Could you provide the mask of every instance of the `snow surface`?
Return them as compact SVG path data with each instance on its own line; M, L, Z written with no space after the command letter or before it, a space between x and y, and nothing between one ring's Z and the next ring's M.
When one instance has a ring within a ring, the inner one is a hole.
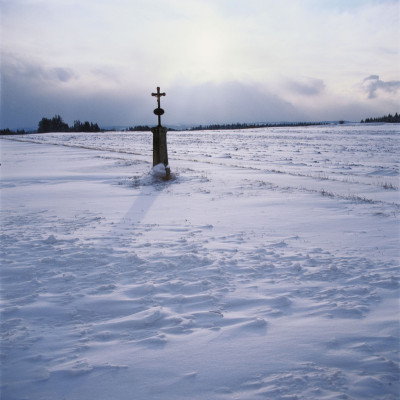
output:
M168 132L169 157L173 179L167 183L151 172L151 133L63 133L1 138L1 399L8 399L327 399L399 399L399 163L399 125L352 125L224 131Z

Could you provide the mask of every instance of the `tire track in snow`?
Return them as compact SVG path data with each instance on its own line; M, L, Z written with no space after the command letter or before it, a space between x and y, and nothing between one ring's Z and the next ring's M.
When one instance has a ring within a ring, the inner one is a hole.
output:
M376 183L356 181L350 178L357 175L352 175L342 179L329 176L321 176L321 173L317 175L306 173L286 171L274 168L264 168L253 166L219 162L212 160L206 160L194 158L190 158L179 156L178 158L174 153L174 160L181 161L192 162L198 164L205 164L238 169L260 172L270 174L284 175L293 177L306 178L320 182L338 182L349 186L356 185L371 187L381 187L398 192L398 187L391 185L385 187L385 183ZM357 203L380 204L392 207L397 211L400 207L400 203L374 199L365 195L353 194L342 194L325 188L317 189L308 188L303 186L285 185L278 185L271 182L266 183L274 185L274 189L293 190L311 193L317 193L330 198L338 198L344 200L353 201ZM36 139L4 138L7 140L40 144L47 144L72 148L79 148L87 150L144 156L144 153L140 153L131 151L106 147L99 147L73 144L56 142L35 140ZM144 159L143 162L151 163Z
M143 154L131 151L110 148L98 147L74 144L46 141L42 141L33 139L7 138L0 138L3 139L12 141L32 143L37 144L58 146L72 148L78 148L88 150L117 153L126 154L130 154L139 156L143 156Z

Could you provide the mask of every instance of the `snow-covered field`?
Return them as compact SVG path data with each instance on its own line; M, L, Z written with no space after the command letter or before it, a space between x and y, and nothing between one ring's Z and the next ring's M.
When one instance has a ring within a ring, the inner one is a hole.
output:
M168 132L169 160L175 179L166 183L151 174L152 133L51 134L1 138L1 399L135 400L161 399L399 399L399 177L400 125L354 125L211 132Z

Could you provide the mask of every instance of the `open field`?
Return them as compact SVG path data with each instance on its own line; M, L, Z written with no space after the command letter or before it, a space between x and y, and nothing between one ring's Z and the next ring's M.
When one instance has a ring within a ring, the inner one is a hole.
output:
M292 399L399 399L399 175L400 125L357 125L168 133L169 159L174 179L166 183L151 172L151 133L36 134L1 138L1 387L2 399Z

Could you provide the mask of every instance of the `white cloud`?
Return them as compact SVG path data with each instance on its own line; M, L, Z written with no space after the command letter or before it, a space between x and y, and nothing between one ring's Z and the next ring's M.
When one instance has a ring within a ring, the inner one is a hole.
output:
M393 93L395 94L400 91L400 81L390 81L386 82L381 80L378 75L372 75L365 78L362 85L363 89L368 93L368 98L373 99L378 97L379 93Z

